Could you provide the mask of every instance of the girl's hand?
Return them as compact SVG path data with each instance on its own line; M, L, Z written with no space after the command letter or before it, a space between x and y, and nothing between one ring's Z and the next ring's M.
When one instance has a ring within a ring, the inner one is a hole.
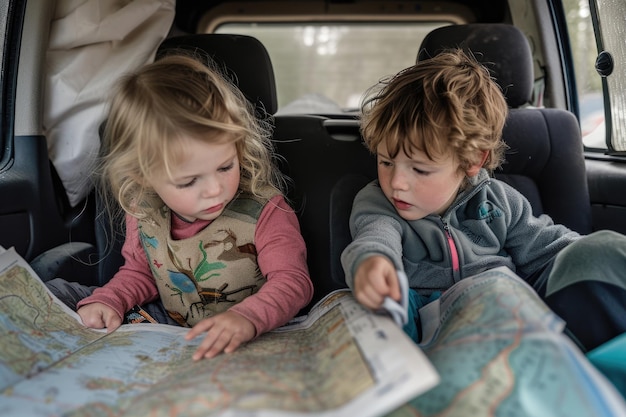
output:
M388 296L399 302L401 298L400 288L395 267L389 259L383 256L372 256L363 261L359 266L356 271L354 279L354 290L355 298L363 305L371 309L377 309L381 307L386 296Z
M113 308L101 303L92 303L80 307L77 311L84 325L87 327L96 329L107 328L107 332L111 332L118 328L122 323L122 319Z
M222 352L229 353L234 352L241 344L253 339L257 331L251 321L234 312L227 311L212 317L205 319L196 324L185 336L185 340L191 340L203 332L207 332L206 336L197 349L193 356L193 360L198 360L202 358L211 358Z

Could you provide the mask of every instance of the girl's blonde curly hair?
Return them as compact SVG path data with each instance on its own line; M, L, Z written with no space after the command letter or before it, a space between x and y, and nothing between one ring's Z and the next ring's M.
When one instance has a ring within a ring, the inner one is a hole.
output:
M237 149L241 172L240 189L262 197L269 187L279 190L283 189L283 179L272 162L274 156L271 141L271 128L268 120L262 120L256 116L252 105L241 92L210 60L180 51L164 57L122 78L115 89L104 131L103 149L99 177L108 200L107 206L117 205L126 212L138 218L145 218L152 211L161 207L163 203L146 180L158 173L170 174L171 167L178 163L185 154L180 141L184 136L211 143L226 140L234 142Z

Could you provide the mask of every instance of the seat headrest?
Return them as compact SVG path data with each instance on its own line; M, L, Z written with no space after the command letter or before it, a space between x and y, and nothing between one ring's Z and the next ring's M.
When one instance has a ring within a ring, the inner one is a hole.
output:
M418 62L432 57L446 49L459 47L473 54L484 66L488 68L505 95L509 107L517 107L529 103L532 97L534 79L532 54L527 38L517 27L507 24L477 24L454 25L438 28L430 32L422 41L417 58Z
M215 61L220 68L224 68L227 74L240 89L243 93L256 107L259 113L273 115L278 109L274 71L269 55L264 45L256 38L245 35L217 34L193 34L166 38L158 48L156 59L177 49L181 49L207 55Z

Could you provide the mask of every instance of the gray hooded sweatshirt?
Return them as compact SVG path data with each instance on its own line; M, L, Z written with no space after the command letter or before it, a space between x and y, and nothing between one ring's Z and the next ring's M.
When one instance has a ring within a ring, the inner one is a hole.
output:
M433 213L419 220L409 221L402 219L383 193L377 181L371 182L360 191L355 198L350 219L350 228L353 240L342 253L341 259L348 287L354 288L354 271L365 258L375 255L383 255L390 259L398 270L404 270L409 280L409 286L422 295L428 296L434 291L444 291L460 280L497 266L507 266L523 278L536 271L555 256L559 251L578 238L579 234L553 222L547 215L534 216L529 202L522 194L504 182L489 177L485 169L470 179L471 186L460 193L442 217Z

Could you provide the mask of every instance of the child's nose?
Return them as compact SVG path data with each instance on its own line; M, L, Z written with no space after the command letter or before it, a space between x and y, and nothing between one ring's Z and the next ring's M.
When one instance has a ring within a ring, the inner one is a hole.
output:
M213 197L219 195L221 188L221 187L218 181L207 179L204 183L202 188L202 192L201 194L203 198L208 198Z
M405 174L401 169L395 168L392 173L391 181L391 185L393 189L405 190L407 187L408 181L407 183L407 178Z

